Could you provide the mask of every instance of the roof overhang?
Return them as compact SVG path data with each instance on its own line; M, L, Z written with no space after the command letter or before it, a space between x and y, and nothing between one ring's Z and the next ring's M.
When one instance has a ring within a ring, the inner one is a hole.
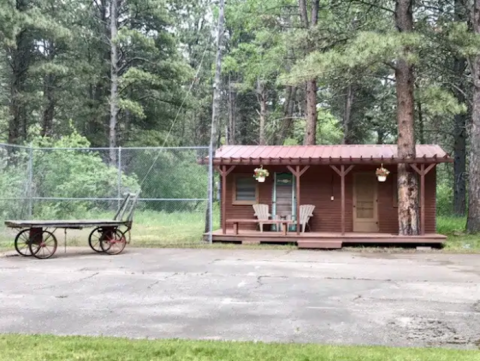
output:
M214 166L225 165L343 165L412 164L436 164L453 162L452 158L438 145L416 145L416 157L397 157L397 145L338 145L336 146L223 146L216 151L213 161ZM208 164L208 157L201 160L202 164Z
M364 157L355 158L275 158L214 158L213 163L214 166L223 165L343 165L366 165L389 164L429 164L452 163L453 159L447 155L443 157L433 157L429 158L425 157L417 158L399 158L395 157L389 158L362 158ZM208 164L208 157L206 158L202 158L200 162L202 164Z

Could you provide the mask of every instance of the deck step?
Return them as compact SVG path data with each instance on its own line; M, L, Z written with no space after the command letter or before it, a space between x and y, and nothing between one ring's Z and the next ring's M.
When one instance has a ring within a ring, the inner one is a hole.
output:
M341 240L333 239L309 239L307 240L298 240L297 244L299 249L338 249L342 248L342 242Z

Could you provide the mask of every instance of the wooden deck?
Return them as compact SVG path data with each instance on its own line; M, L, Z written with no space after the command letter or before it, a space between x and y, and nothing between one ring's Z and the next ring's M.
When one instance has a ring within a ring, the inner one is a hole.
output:
M227 233L223 235L222 230L213 231L213 242L240 242L244 244L275 243L296 243L299 248L318 248L331 249L340 248L344 245L361 244L421 244L436 245L443 244L446 240L446 236L438 234L427 234L419 236L402 236L394 234L378 233L345 233L343 236L339 231L338 233L320 232L307 232L297 235L296 232L289 232L286 236L279 232L240 231L238 235L234 234L233 230L227 229Z

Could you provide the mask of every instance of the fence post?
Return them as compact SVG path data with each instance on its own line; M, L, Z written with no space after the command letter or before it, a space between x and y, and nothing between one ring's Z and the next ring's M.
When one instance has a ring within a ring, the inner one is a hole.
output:
M122 196L121 192L122 182L122 168L121 170L122 161L121 157L122 153L121 147L118 148L117 165L117 196L118 200L117 203L117 209L118 207L119 209Z
M210 142L208 153L209 153L208 157L209 161L208 166L208 206L209 212L208 216L209 220L209 234L208 236L209 240L209 244L212 244L213 240L213 152L212 145Z
M33 165L33 146L31 142L29 145L29 158L28 173L29 171L28 178L28 185L27 183L28 191L28 215L29 219L33 219Z

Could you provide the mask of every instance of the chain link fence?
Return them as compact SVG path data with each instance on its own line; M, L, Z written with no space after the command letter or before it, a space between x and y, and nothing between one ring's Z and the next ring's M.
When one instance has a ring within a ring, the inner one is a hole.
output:
M45 220L50 219L112 219L125 192L141 192L134 218L132 233L132 246L151 246L200 244L209 239L207 221L211 219L213 228L218 227L218 207L213 198L214 191L209 192L209 186L213 186L213 173L212 164L201 164L199 160L210 155L208 147L138 148L46 148L0 145L0 210L2 222L0 229L0 248L11 247L17 231L5 228L2 220L21 219ZM90 229L80 230L68 230L68 245L86 245Z

